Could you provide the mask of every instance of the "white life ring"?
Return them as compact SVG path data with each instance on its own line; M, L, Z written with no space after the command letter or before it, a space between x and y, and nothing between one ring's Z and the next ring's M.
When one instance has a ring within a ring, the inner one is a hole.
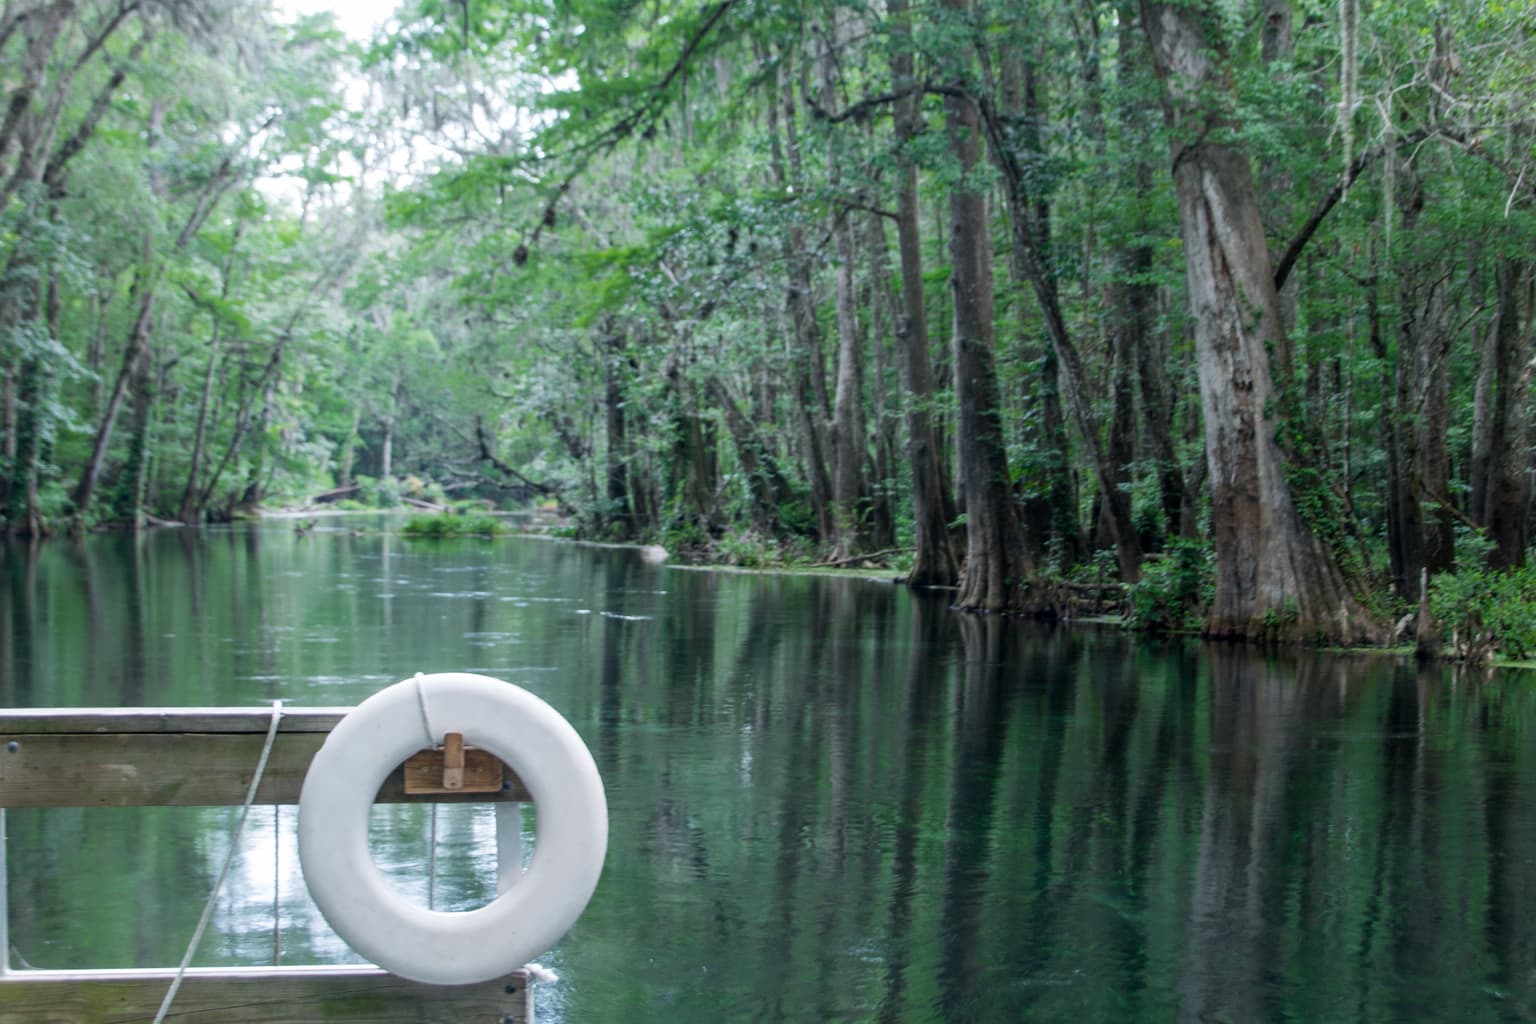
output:
M570 724L541 699L504 681L468 673L443 673L406 680L374 694L342 718L313 759L302 788L299 807L298 844L303 873L313 899L334 930L359 953L395 975L430 984L470 984L501 977L546 951L571 927L588 903L601 873L607 846L607 810L602 782L589 751ZM433 912L407 900L388 883L368 850L369 813L380 785L397 766L423 746L427 729L462 733L466 744L489 750L509 766L523 782L537 806L537 840L529 868L520 881L484 907L466 912Z

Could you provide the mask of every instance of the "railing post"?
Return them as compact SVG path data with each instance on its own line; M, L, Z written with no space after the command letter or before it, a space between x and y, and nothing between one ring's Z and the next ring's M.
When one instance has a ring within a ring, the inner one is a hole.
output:
M0 806L0 979L9 973L10 961L10 947L8 933L8 870L6 858L6 845L7 839L6 830L5 809Z
M507 802L495 804L496 824L498 895L506 892L519 881L523 872L522 853L522 803Z

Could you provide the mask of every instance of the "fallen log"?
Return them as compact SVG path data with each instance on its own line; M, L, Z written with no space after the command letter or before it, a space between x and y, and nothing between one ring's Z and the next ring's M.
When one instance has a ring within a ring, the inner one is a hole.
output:
M316 495L312 498L312 504L324 504L334 502L358 494L361 490L361 486L357 482L331 489Z

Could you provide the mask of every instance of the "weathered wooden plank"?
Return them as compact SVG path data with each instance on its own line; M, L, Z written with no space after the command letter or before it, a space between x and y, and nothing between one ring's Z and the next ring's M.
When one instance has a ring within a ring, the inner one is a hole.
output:
M256 733L265 736L270 726L271 708L163 708L44 708L0 710L0 731L16 735L56 733ZM280 734L307 732L329 733L350 709L343 707L313 708L284 708L279 727Z
M184 1024L340 1024L532 1024L533 1002L525 972L519 971L498 980L477 985L444 987L409 982L373 968L197 969L189 971L174 1001L169 1019ZM171 982L173 971L27 971L0 976L0 1024L151 1024Z
M0 807L228 806L243 803L265 740L265 725L260 733L187 733L150 731L115 734L7 731L14 720L9 713L0 716ZM307 767L325 739L324 732L279 732L255 800L261 804L297 804ZM418 795L405 793L403 770L398 768L379 790L378 802L442 802L527 801L531 799L515 774L503 766L503 783L500 792Z
M448 733L444 751L423 750L407 759L402 768L405 794L412 795L458 793L500 793L503 786L504 765L498 758L484 750L462 746L462 736L460 740L457 786L450 784L450 770L451 740L460 734Z

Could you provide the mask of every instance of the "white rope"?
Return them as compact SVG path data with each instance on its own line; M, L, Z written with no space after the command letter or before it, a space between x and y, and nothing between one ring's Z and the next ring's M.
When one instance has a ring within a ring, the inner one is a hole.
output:
M415 689L427 746L434 747L438 745L437 736L431 725L424 690L422 685L423 673L417 672L414 677Z
M434 801L431 805L428 866L429 870L428 882L427 905L429 910L434 908L437 835L437 805ZM436 733L431 724L424 689L422 684L423 674L417 671L414 676L415 691L422 724L426 737L426 746L435 748L438 743Z
M273 863L274 867L273 896L273 962L275 966L281 964L280 896L281 892L281 805L273 804Z
M217 903L217 898L238 850L240 838L274 744L281 716L282 701L273 701L272 716L264 747L251 780L246 799L232 835L227 853L202 914L169 989L154 1019L154 1024L162 1024L181 985L187 969L203 936Z
M434 909L437 841L437 803L433 801L430 805L430 822L428 867L429 867L428 886L428 899L427 906L429 910Z

